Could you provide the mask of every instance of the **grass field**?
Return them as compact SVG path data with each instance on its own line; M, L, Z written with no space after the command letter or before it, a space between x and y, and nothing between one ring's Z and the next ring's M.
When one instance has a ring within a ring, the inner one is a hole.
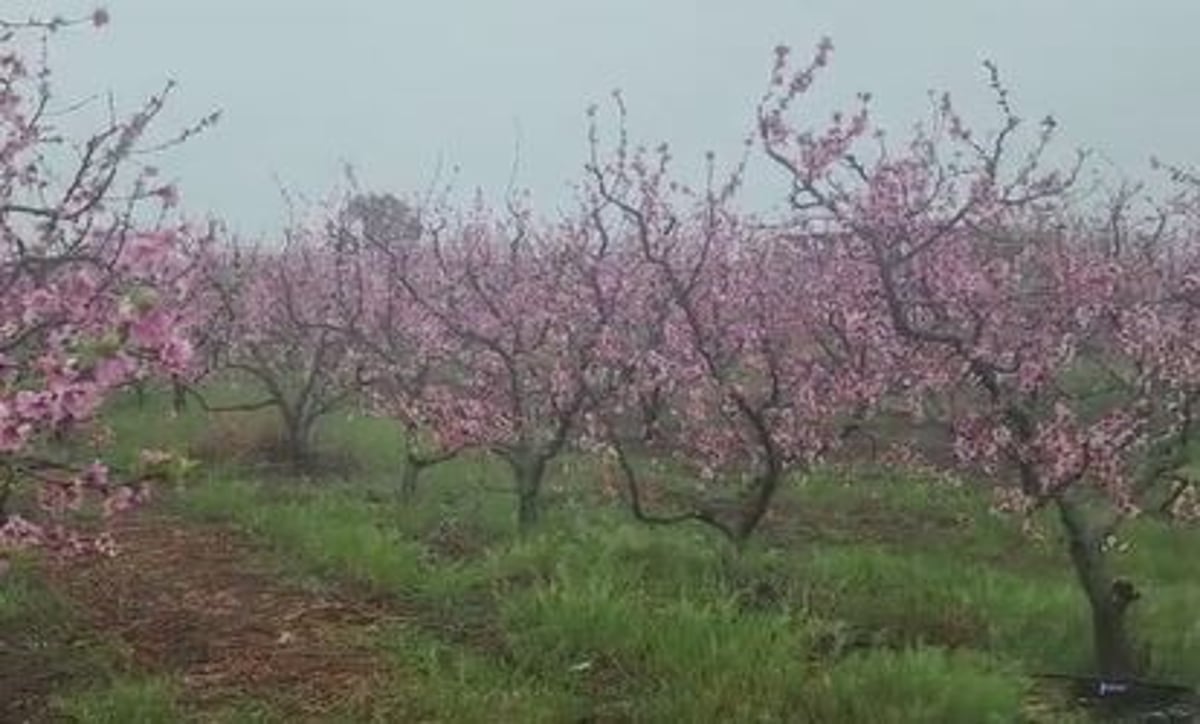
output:
M114 405L108 417L127 460L141 447L163 447L215 458L180 489L163 491L139 535L160 535L160 551L179 544L179 531L231 531L231 550L211 560L220 575L176 562L154 574L154 558L129 550L133 564L96 574L134 600L155 595L155 582L245 600L326 601L368 612L322 623L322 653L354 652L324 665L336 668L341 696L318 695L289 679L287 692L264 686L208 693L195 672L208 662L164 656L134 626L108 627L85 596L32 560L20 563L0 588L0 676L16 682L0 692L25 691L42 718L89 722L245 721L696 722L942 722L1087 721L1085 714L1036 674L1088 672L1090 658L1087 612L1053 521L1036 521L1032 531L991 513L976 490L875 471L827 471L790 485L765 533L741 552L697 527L646 528L600 494L587 461L571 460L555 469L546 522L534 536L516 536L505 468L485 459L460 459L429 471L416 502L397 497L400 457L396 430L386 422L344 416L328 421L319 440L338 475L298 477L253 464L256 448L272 429L269 414L241 415L214 422L193 411L171 419L165 400L151 395L141 407L131 396ZM1114 561L1143 591L1134 619L1150 678L1189 685L1200 684L1200 531L1145 520L1127 527ZM269 640L289 641L290 629L281 621ZM275 625L269 616L254 620L254 632ZM255 571L253 581L237 578L242 566ZM245 633L244 659L257 640Z

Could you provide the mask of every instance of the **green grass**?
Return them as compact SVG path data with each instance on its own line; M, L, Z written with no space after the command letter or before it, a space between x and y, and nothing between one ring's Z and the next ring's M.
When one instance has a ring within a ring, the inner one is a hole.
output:
M1021 533L999 527L975 551L968 531L952 546L945 530L932 531L926 541L855 543L819 539L787 548L758 545L738 555L698 529L649 530L608 511L559 515L537 535L524 539L500 537L461 557L444 561L435 550L445 526L392 502L370 502L354 486L281 488L277 485L215 481L192 490L178 501L185 511L211 519L232 520L288 552L294 567L350 581L419 605L418 631L471 659L476 678L546 682L562 699L563 713L648 720L778 720L810 706L813 721L863 721L850 690L880 708L878 721L963 721L964 707L977 706L973 720L1011 721L1019 715L1030 672L1086 672L1090 661L1084 604L1064 562L1053 568L1053 549L1035 545L1021 558L990 566L977 561ZM1152 648L1152 675L1171 680L1199 680L1193 601L1200 600L1200 583L1179 567L1166 566L1180 578L1147 583L1148 598L1138 617L1139 631ZM445 631L490 625L502 632L500 646L475 642ZM837 510L856 507L856 493L826 500L836 530L847 524ZM888 688L871 678L886 676L900 683Z
M174 684L167 679L147 678L115 680L106 686L82 691L71 695L57 698L53 705L56 712L66 717L71 721L90 724L169 724L180 721L182 712L176 703Z
M0 721L65 721L83 724L172 724L183 721L222 722L228 724L281 721L262 702L246 701L219 711L195 712L180 702L178 683L170 676L145 671L135 664L122 642L89 628L71 602L63 599L40 579L31 559L23 558L0 580Z
M386 687L375 713L387 722L400 720L399 713L407 714L407 721L428 719L456 722L559 722L574 705L569 695L528 674L498 666L485 655L449 643L421 628L405 625L390 625L381 630L371 643L395 664L397 672L395 685Z
M107 639L88 629L70 603L59 597L40 580L30 560L22 558L0 581L0 720L19 721L32 716L36 722L49 715L81 723L122 722L178 722L173 688L168 679L152 677L138 671L117 641Z
M550 487L553 503L539 532L517 537L506 468L487 458L464 458L427 471L417 501L399 500L399 431L390 423L340 414L327 419L318 441L330 455L353 461L344 475L310 480L261 475L238 466L214 467L170 499L183 516L230 523L271 544L289 573L325 585L349 586L392 602L404 621L376 630L370 643L394 668L392 685L380 687L369 716L375 720L512 721L696 721L929 722L1072 721L1055 697L1034 691L1032 673L1089 671L1088 613L1052 518L1034 521L1032 533L989 511L986 496L968 486L913 479L884 471L822 472L788 486L765 533L740 553L698 526L649 528L636 524L620 509L603 503L588 481L594 474L585 460L572 459L557 467ZM1200 685L1200 531L1139 519L1126 528L1113 566L1136 581L1144 595L1133 610L1135 631L1147 650L1150 677ZM170 682L117 683L75 703L97 712L141 705L149 718L170 707ZM206 431L204 417L191 412L155 429L153 445L183 450ZM125 400L108 417L133 442L158 402L139 408Z
M1021 662L1049 670L1078 670L1086 666L1086 645L1072 588L1061 580L1047 593L1042 582L1002 571L968 577L944 555L901 556L878 546L812 545L808 551L752 550L739 556L695 530L652 531L601 513L591 521L564 521L531 538L498 542L478 554L449 563L437 560L428 538L435 531L412 522L420 517L392 515L393 506L362 502L351 488L281 492L274 486L216 481L187 493L179 502L190 514L233 520L290 553L294 566L320 575L343 577L394 596L405 605L426 602L403 635L437 643L439 659L457 662L427 670L455 675L426 682L435 700L471 707L512 688L512 680L539 685L522 701L556 705L560 717L585 716L652 721L785 720L794 715L813 721L859 721L864 701L880 708L878 721L962 721L966 711L980 721L1010 721L1017 717L1028 682L1020 674ZM476 642L453 631L490 624L502 631L500 642ZM453 692L464 678L473 683L474 700ZM450 720L482 720L468 712Z

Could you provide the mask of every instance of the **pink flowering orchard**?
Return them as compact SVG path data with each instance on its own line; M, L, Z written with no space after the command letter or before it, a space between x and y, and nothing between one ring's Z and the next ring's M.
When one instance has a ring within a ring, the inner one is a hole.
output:
M788 174L795 223L807 229L815 218L839 232L843 251L873 268L874 306L886 313L895 338L915 351L910 376L933 384L909 412L945 421L953 430L956 457L994 485L1001 504L1027 510L1049 505L1057 511L1076 573L1091 610L1097 666L1104 675L1126 678L1137 670L1136 650L1127 626L1127 611L1140 595L1133 583L1113 576L1106 556L1106 544L1122 519L1139 512L1143 496L1158 487L1160 469L1144 469L1145 450L1169 445L1189 428L1187 385L1177 372L1194 364L1193 352L1165 333L1181 323L1162 296L1161 275L1173 276L1177 254L1194 255L1195 237L1183 240L1193 248L1170 249L1151 222L1146 229L1112 223L1108 229L1087 220L1087 209L1072 193L1084 160L1056 169L1042 160L1056 125L1048 117L1032 137L1025 137L994 67L988 67L1000 114L998 127L984 134L971 131L946 96L938 103L929 122L908 139L894 139L871 127L866 105L817 131L794 126L795 110L830 50L826 43L811 64L793 70L781 48L769 92L759 109L761 140L767 155ZM1186 309L1185 292L1170 299L1175 308ZM1123 237L1141 239L1141 243L1120 248Z
M468 428L474 419L464 401L457 401L447 392L456 389L451 371L456 361L456 346L447 338L437 316L411 298L409 290L399 280L400 271L410 263L423 232L419 209L389 194L358 193L345 200L326 227L327 243L333 256L334 291L337 313L336 328L357 354L359 403L373 415L397 421L402 428L404 467L400 476L400 493L410 501L416 496L423 471L454 458L475 442Z
M879 450L906 449L985 487L998 509L1055 520L1089 614L1097 671L1110 679L1130 679L1142 664L1129 613L1145 591L1113 571L1109 546L1131 516L1200 517L1200 493L1188 470L1200 392L1200 181L1183 169L1168 170L1177 191L1157 199L1128 184L1102 195L1078 182L1089 167L1086 154L1051 163L1055 121L1021 122L994 66L985 64L998 111L991 127L980 131L962 117L948 96L934 97L928 119L904 138L875 127L867 94L821 124L804 122L809 91L832 56L826 40L802 63L779 47L743 153L724 173L712 154L699 184L681 181L666 144L653 150L631 144L619 93L615 143L606 148L593 108L589 153L571 205L541 217L516 193L496 207L361 193L288 228L278 243L243 248L177 221L177 189L143 161L146 152L184 140L216 119L211 117L151 150L144 141L171 88L79 140L65 139L49 109L64 106L29 49L50 32L74 24L106 25L107 12L78 20L0 24L0 559L16 548L111 552L114 543L99 529L78 523L96 509L102 521L146 497L145 480L107 468L97 412L117 389L161 375L194 394L208 411L275 409L288 462L301 469L311 463L319 419L338 409L359 409L400 423L405 449L400 489L411 499L422 471L465 452L490 454L511 472L519 529L530 532L542 517L547 471L567 453L588 455L609 482L618 478L634 517L649 524L701 523L740 547L764 526L785 486L819 466L860 461ZM756 153L783 186L774 212L751 213L744 187ZM255 396L222 406L205 403L201 387L252 380Z
M189 294L200 243L186 226L169 223L176 198L174 187L159 180L154 169L131 160L142 149L144 133L163 107L167 91L151 97L142 107L79 140L63 137L49 108L66 101L52 96L49 70L36 64L38 36L73 23L71 21L0 23L0 556L16 547L47 547L64 553L111 552L112 542L98 530L85 531L72 524L73 514L98 501L104 519L138 501L146 493L139 481L110 474L101 461L66 459L56 445L87 426L104 400L117 388L144 375L181 373L190 364L189 315L179 302ZM99 27L108 17L100 10L89 19Z
M336 287L354 286L342 318L356 320L355 340L375 359L370 396L440 455L471 447L496 453L512 466L523 526L532 525L545 466L570 444L613 454L635 516L648 523L701 522L740 544L757 529L785 481L836 455L855 434L913 448L991 485L997 507L1027 513L1050 507L1062 525L1069 557L1091 611L1097 668L1108 677L1129 677L1139 666L1127 614L1141 592L1112 573L1106 549L1122 522L1157 499L1160 507L1180 508L1191 486L1179 471L1192 428L1195 222L1185 200L1142 218L1126 214L1127 196L1096 203L1075 188L1086 158L1056 168L1044 160L1056 127L1049 117L1026 136L994 68L987 67L1000 112L998 128L976 133L944 96L911 138L895 140L872 126L868 98L815 131L795 126L797 111L833 47L823 42L809 62L794 68L785 49L778 51L770 85L757 110L757 142L789 181L785 214L767 217L746 213L739 204L745 165L720 178L711 157L707 185L694 190L671 176L669 150L631 147L621 117L617 145L604 157L595 125L578 208L554 222L537 221L525 208L421 211L415 224L360 226L337 241L350 271ZM654 502L647 470L691 481L690 493ZM945 454L910 430L929 423L948 431Z
M622 117L618 145L610 159L601 160L596 150L597 132L594 127L588 217L598 233L627 249L624 275L638 283L625 295L612 332L626 348L616 359L623 384L605 402L607 441L615 454L635 515L649 523L700 521L741 544L759 527L781 485L838 449L887 391L899 346L891 344L885 316L867 302L872 288L867 268L814 230L782 227L738 210L738 192L746 169L738 164L724 180L718 178L710 155L707 187L695 192L670 177L670 151L628 147L621 103L617 98ZM653 513L644 506L638 459L690 477L695 494L681 511Z
M339 243L354 247L354 282L361 291L361 309L350 316L358 320L357 338L368 354L369 395L379 407L428 437L414 461L434 460L467 448L494 453L510 467L514 477L520 527L527 531L540 516L542 485L547 465L567 448L598 393L607 383L600 361L610 350L608 320L620 303L619 269L610 265L611 248L569 219L558 222L539 221L515 202L502 214L478 204L464 211L429 209L413 231L357 223Z
M211 405L193 384L190 390L210 413L233 413L272 408L280 421L279 452L283 461L299 471L313 463L314 434L320 419L356 398L356 355L338 328L335 256L324 246L324 230L317 225L302 222L287 232L281 245L231 246L212 256L192 313L204 319L201 347L205 361L204 373L217 384L237 382L251 389L249 400Z

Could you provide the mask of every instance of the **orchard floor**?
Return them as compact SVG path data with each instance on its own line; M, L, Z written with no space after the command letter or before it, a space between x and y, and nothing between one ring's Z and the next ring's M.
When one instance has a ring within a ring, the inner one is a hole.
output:
M366 648L353 642L353 636L390 615L381 608L337 593L306 590L281 578L247 537L220 525L187 523L160 513L136 517L118 531L125 552L116 558L82 566L56 567L49 577L54 589L76 604L92 627L117 636L132 652L135 665L145 670L168 674L180 684L179 703L194 711L221 710L242 701L263 701L287 719L319 717L355 704L375 685L381 666Z
M121 666L135 677L164 677L172 683L166 697L145 696L135 685L126 695L133 715L250 719L257 708L285 721L312 721L353 712L379 683L384 666L362 642L364 632L398 615L375 604L329 589L313 591L287 579L253 541L226 526L190 522L156 511L129 519L116 530L124 551L117 558L80 563L44 564L39 567L48 593L63 600L76 617L78 640L94 635L116 650ZM65 681L29 681L43 672L33 669L3 672L13 679L0 694L0 720L8 721L52 711L54 690ZM113 719L119 719L123 704L111 702ZM67 719L72 705L57 705ZM24 696L4 696L14 688ZM86 698L75 707L87 711Z
M1086 674L1090 659L1087 613L1051 516L1032 520L1027 530L993 513L977 490L889 473L829 471L789 485L762 535L740 553L701 528L640 526L609 496L588 459L565 459L550 476L545 520L534 535L517 536L504 469L485 459L464 459L430 470L415 501L396 497L397 430L377 421L341 417L322 430L322 443L345 474L308 478L264 471L239 450L270 418L211 421L185 417L169 422L155 403L118 407L109 418L132 457L141 446L223 458L122 525L120 558L63 568L24 560L0 584L0 721L153 722L854 722L1083 722L1091 719L1060 690L1039 684L1038 673ZM1129 526L1113 550L1114 566L1143 590L1132 619L1150 679L1196 687L1200 674L1200 529L1144 519Z

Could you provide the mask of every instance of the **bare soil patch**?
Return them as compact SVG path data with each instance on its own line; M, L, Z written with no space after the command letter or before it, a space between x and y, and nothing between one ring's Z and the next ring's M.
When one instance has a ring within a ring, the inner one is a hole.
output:
M183 685L182 703L191 710L215 710L246 699L265 701L290 721L319 719L335 711L353 711L368 701L372 689L387 673L386 666L361 644L365 631L397 616L380 605L337 592L308 590L279 576L251 539L227 527L181 521L161 513L148 512L124 522L117 533L123 552L113 559L46 566L52 586L78 604L89 624L127 645L137 666L174 675Z

